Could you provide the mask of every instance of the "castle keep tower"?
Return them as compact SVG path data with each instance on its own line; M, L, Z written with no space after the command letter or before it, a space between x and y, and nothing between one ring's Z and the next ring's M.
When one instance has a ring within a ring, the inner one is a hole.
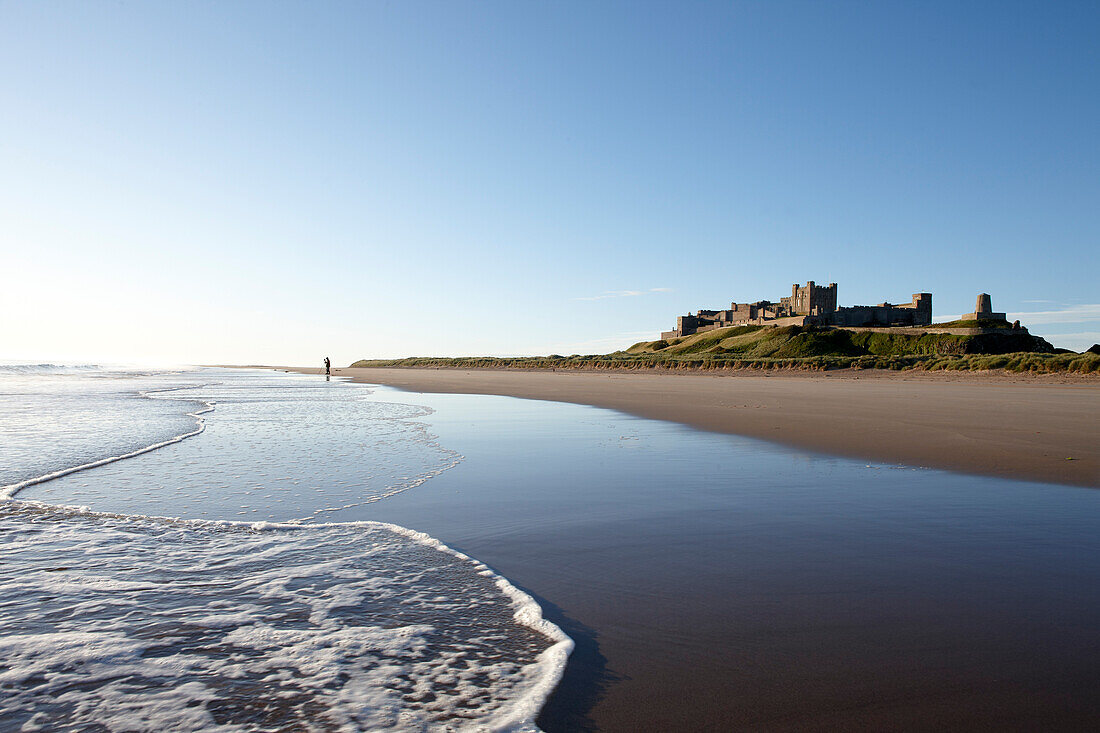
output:
M814 281L808 281L805 286L800 286L796 283L792 285L792 294L790 298L781 299L781 303L789 308L792 315L808 315L821 316L831 314L837 310L837 283L831 283L827 286L817 286Z

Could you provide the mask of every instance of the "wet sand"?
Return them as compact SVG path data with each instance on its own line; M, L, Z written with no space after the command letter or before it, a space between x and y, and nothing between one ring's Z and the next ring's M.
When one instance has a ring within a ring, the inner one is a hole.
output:
M334 376L428 394L412 401L439 409L428 421L434 435L467 458L462 465L419 488L365 508L361 517L416 527L480 559L538 598L546 614L578 642L564 677L538 720L545 731L764 730L1092 729L1100 719L1093 652L1098 647L1095 491L926 470L888 470L714 434L738 433L849 456L844 444L860 440L860 457L899 463L917 447L936 458L911 463L943 466L943 457L954 457L956 470L1013 478L1070 464L1095 465L1097 383L1070 378L1034 379L982 375L784 374L710 375L383 369L343 370ZM556 402L596 405L667 423L633 424L623 415L586 413ZM1028 460L998 466L1006 441ZM1062 477L1066 483L1097 486L1093 473ZM506 403L476 395L493 394L549 401ZM711 432L688 431L668 422L704 428Z
M675 422L710 431L746 435L813 451L872 461L935 468L1005 478L1100 487L1100 379L1089 377L958 373L866 372L782 373L741 372L724 375L609 372L430 369L334 369L332 374L366 383L382 384L413 392L485 394L584 404L614 409L637 416ZM317 373L315 369L292 370Z
M853 462L764 442L558 402L447 394L408 395L387 387L372 392L379 401L411 401L436 410L424 420L440 442L466 457L459 466L418 487L344 517L392 522L427 532L487 563L540 600L546 614L578 643L564 676L538 720L547 733L583 730L1086 730L1100 723L1094 652L1100 640L1098 493L1089 489Z

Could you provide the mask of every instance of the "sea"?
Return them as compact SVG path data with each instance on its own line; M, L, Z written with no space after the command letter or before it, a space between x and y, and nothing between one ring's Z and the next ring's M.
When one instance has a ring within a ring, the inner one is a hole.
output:
M573 641L542 615L538 603L484 564L420 531L390 523L346 520L348 511L408 492L461 463L463 456L437 442L421 420L431 410L413 403L368 401L371 390L337 381L268 372L215 369L147 369L94 365L0 364L0 730L224 731L371 730L536 730L534 718L561 675Z
M589 406L481 395L429 394L270 370L7 363L0 372L0 731L341 731L930 730L1096 730L1100 724L1100 495L1095 489L994 478L815 454L764 441L711 433ZM735 409L759 409L748 391Z

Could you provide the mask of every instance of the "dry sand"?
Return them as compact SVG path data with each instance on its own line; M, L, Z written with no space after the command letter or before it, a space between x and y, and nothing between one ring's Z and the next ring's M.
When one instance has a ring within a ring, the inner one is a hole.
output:
M747 435L811 450L879 462L938 468L999 477L1100 487L1100 378L1064 376L1035 377L991 373L837 372L736 372L719 375L671 373L381 368L333 369L333 375L418 392L487 394L584 404L613 409L642 417L675 422L710 431ZM316 369L293 369L316 374Z

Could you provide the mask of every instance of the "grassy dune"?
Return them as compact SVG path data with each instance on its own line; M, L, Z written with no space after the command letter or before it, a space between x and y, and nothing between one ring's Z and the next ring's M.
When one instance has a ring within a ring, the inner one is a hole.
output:
M612 354L533 357L470 357L448 358L420 357L391 360L361 360L351 367L424 367L538 369L723 370L751 368L821 370L844 368L856 369L981 370L1003 369L1012 372L1100 374L1100 354L1059 353L1043 339L1019 332L973 335L924 334L916 335L862 332L794 326L785 328L747 326L722 329L669 340L642 342Z
M627 354L687 354L738 355L756 358L803 358L819 356L888 356L985 354L1019 352L1054 352L1053 347L1044 340L1026 333L1008 330L1004 333L973 335L926 334L920 335L867 332L794 326L782 328L755 326L727 328L665 341L641 342L625 350Z

